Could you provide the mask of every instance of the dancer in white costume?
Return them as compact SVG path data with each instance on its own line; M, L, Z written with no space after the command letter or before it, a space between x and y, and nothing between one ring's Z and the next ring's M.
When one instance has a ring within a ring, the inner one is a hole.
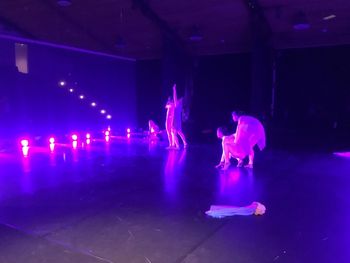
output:
M183 143L185 149L187 147L187 143L186 138L182 130L182 116L183 102L183 98L178 99L177 97L176 84L174 84L173 89L173 95L175 108L174 112L174 116L172 129L172 133L175 147L178 148L180 147L177 135L179 135Z
M265 148L266 144L265 130L263 126L259 120L255 118L250 116L242 115L236 112L232 112L232 117L235 122L238 122L237 126L235 139L233 143L225 143L224 145L225 161L224 170L228 168L230 164L229 159L229 153L234 157L239 159L238 165L236 166L241 167L243 164L243 159L248 156L249 158L249 163L245 166L252 169L254 161L254 146L257 145L261 151Z

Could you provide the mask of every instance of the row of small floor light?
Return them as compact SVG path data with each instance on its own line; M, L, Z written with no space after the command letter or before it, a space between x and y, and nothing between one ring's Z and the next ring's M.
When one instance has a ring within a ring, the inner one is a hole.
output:
M30 144L30 140L27 138L22 138L20 141L20 146L21 144L23 154L26 156L28 155ZM72 148L76 149L78 145L78 134L74 133L71 136L72 144ZM51 136L48 140L49 146L51 151L54 151L56 141L55 137ZM110 127L107 130L103 132L105 141L108 142L110 141L111 131ZM88 146L91 143L92 137L90 133L86 133L85 137L85 141ZM125 131L127 131L127 138L131 138L131 129L129 128Z

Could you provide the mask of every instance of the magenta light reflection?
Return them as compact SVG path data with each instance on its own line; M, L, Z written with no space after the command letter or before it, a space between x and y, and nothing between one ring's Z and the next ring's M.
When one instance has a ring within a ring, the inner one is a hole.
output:
M28 146L24 146L23 148L22 146L22 153L24 157L27 157L29 153L29 147Z
M343 157L350 158L350 152L336 152L332 154Z
M107 142L111 141L110 140L110 136L105 136L106 143Z
M77 142L75 139L72 143L72 145L73 149L77 149Z
M49 148L50 146L50 151L53 152L54 152L55 146L55 144L54 143L50 143Z
M91 139L87 139L86 142L87 145L90 145L91 141Z

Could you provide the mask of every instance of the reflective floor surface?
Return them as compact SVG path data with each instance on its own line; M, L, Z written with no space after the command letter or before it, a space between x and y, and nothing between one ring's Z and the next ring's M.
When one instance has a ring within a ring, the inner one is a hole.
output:
M158 145L130 140L122 142L96 142L83 146L78 144L76 150L69 145L58 145L51 151L48 146L29 147L28 156L24 156L19 148L2 149L0 153L0 262L52 263L65 262L176 263L184 262L205 263L325 262L350 263L350 159L330 154L302 153L268 150L256 156L256 163L253 170L233 167L223 173L214 168L220 156L220 146L194 145L185 150L169 151ZM239 216L221 219L208 218L204 213L212 204L244 206L254 201L259 201L267 207L266 215L260 216Z

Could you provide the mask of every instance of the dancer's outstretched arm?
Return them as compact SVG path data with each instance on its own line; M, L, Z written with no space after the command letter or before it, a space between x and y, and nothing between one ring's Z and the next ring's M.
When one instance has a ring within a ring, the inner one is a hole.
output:
M177 101L178 103L177 99L176 84L174 84L173 87L173 96L175 107L177 106Z

